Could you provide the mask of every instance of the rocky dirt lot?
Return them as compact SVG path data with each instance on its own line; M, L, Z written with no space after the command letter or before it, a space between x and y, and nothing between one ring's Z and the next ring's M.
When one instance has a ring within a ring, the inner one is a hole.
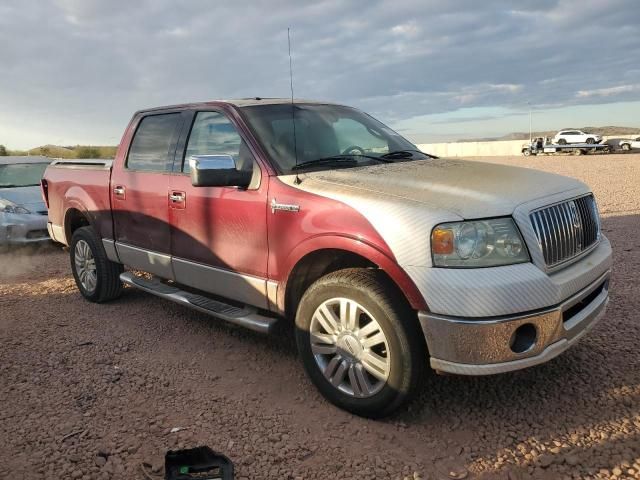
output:
M292 336L264 337L217 322L204 315L128 288L120 300L99 306L82 300L71 277L67 255L58 248L0 254L0 479L160 479L165 450L205 444L228 455L236 464L236 478L267 479L313 479L568 478L640 478L640 281L640 154L578 157L490 158L483 160L533 167L578 177L594 187L603 217L603 229L613 243L615 260L610 307L604 320L579 344L550 363L524 371L484 378L428 376L420 396L408 409L385 421L362 420L326 403L306 379L296 357Z

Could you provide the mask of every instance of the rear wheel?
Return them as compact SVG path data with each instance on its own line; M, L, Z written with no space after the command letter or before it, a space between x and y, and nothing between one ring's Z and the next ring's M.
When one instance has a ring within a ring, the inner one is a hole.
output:
M296 319L296 341L305 370L314 384L329 401L340 407L356 414L368 417L380 417L390 414L408 401L418 388L423 375L426 358L425 342L414 311L396 294L395 287L378 270L348 269L329 274L316 282L305 292L298 309Z
M107 257L104 247L91 227L82 227L74 231L70 246L70 253L71 267L76 284L81 293L87 300L99 303L114 299L120 296L122 289L122 284L119 277L123 271L123 267L120 263L111 262Z
M531 150L529 149L523 149L522 152L523 155L526 156L530 156L531 154Z
M631 149L631 145L626 143L622 145L622 149L626 151L630 151Z

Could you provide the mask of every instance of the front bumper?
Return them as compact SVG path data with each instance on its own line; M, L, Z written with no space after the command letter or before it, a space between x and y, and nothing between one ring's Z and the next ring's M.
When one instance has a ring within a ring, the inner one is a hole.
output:
M481 319L445 316L424 312L418 314L431 356L430 363L432 368L437 371L463 375L483 375L496 374L520 369L543 363L557 356L576 342L597 323L604 313L609 299L608 292L610 271L607 271L587 287L555 307L523 314Z
M5 219L0 219L0 245L23 245L37 243L47 242L51 240L47 230L47 216L43 215L13 215L5 215Z

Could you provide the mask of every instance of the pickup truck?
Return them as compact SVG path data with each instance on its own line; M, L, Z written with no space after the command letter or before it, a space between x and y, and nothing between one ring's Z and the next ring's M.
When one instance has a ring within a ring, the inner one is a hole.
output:
M116 299L126 285L262 333L282 331L277 325L292 325L302 363L311 381L330 402L362 416L379 417L390 414L410 399L430 367L437 372L464 375L497 374L536 365L554 358L576 342L603 316L608 300L612 247L601 231L596 201L588 186L574 179L529 169L429 156L391 129L357 109L329 103L257 98L162 107L134 113L113 161L55 161L46 171L41 185L49 213L48 231L54 240L69 246L71 268L80 292L87 300L98 303Z

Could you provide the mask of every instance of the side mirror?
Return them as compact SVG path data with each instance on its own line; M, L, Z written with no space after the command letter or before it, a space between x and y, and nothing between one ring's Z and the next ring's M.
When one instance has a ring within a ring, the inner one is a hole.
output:
M250 183L252 175L252 171L240 171L236 169L235 160L229 155L193 155L189 159L191 181L193 186L200 187L227 186L234 186L244 188L248 187Z

